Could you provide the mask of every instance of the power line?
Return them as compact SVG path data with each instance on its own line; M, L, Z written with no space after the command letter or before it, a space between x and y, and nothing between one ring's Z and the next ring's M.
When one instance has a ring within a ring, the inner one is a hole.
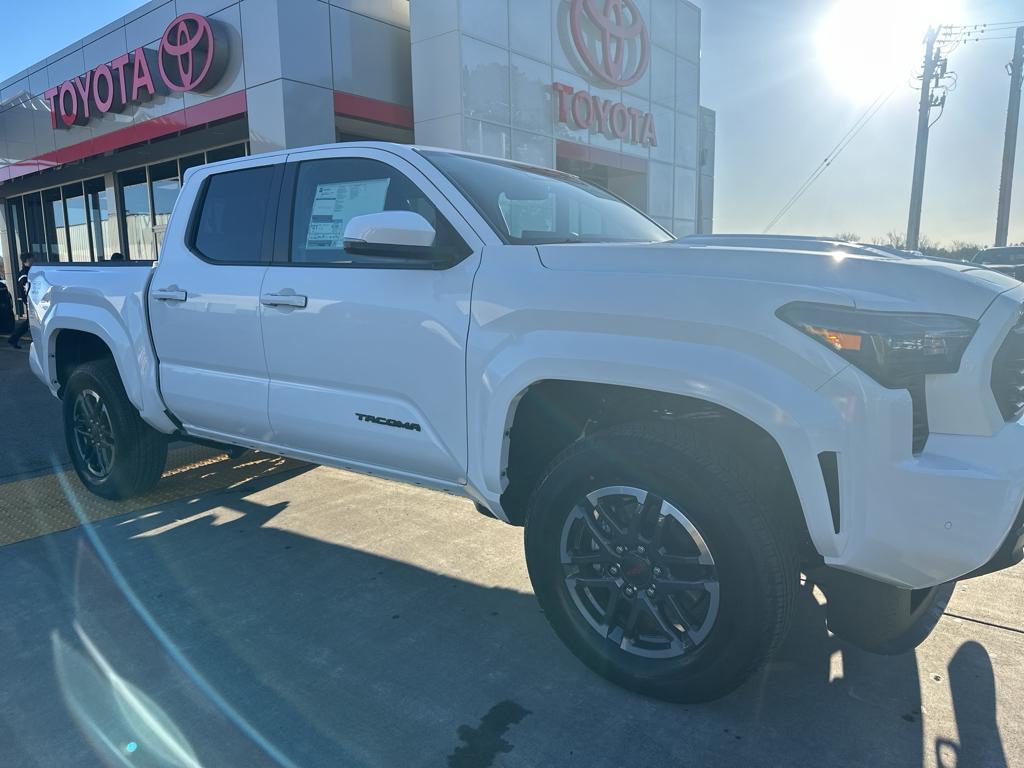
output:
M938 40L941 45L953 45L952 51L961 44L970 43L1015 39L1015 28L1024 24L1024 20L1014 21L994 22L969 25L953 25L943 27Z
M968 29L972 30L993 29L1008 27L1014 27L1024 23L1024 19L1015 21L993 22L957 25L944 25L943 28L948 33Z
M879 96L855 122L843 137L815 170L769 223L764 230L765 235L771 231L774 227L796 204L800 199L853 141L856 137L898 90L899 86L892 89L888 94Z

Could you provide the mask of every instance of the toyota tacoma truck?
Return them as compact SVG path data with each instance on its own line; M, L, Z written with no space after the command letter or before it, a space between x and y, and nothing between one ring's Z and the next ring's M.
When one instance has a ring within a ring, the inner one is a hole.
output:
M388 478L467 497L484 513L524 529L526 562L538 601L557 634L585 664L618 684L663 699L700 702L725 694L755 673L786 635L801 579L822 588L831 632L871 652L900 653L917 646L935 626L956 581L1015 565L1024 547L1024 284L981 267L820 240L728 236L680 241L618 198L571 175L490 158L420 147L361 143L278 152L194 168L187 173L156 264L41 265L31 272L31 368L63 404L66 439L77 475L89 491L114 500L142 494L160 479L170 439L261 451Z

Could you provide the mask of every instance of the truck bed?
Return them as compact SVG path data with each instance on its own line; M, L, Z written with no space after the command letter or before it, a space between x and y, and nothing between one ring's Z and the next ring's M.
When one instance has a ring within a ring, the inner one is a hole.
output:
M173 425L167 420L158 387L156 359L149 332L147 302L148 292L154 269L154 262L127 262L101 264L46 264L34 267L30 273L30 289L34 308L31 325L33 343L29 362L36 375L48 385L55 396L59 396L62 382L53 362L58 343L72 343L75 331L99 337L111 351L130 400L150 423L164 431L172 431Z

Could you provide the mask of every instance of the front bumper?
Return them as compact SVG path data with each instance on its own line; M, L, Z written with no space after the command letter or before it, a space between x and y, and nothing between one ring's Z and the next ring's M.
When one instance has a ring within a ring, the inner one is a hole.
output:
M786 458L806 469L794 474L813 542L827 565L907 588L918 589L1011 566L1020 560L1024 530L1024 420L1005 423L990 386L993 358L1003 339L1020 316L1024 286L1000 297L985 315L958 374L929 377L927 392L930 435L919 455L912 452L913 412L908 391L885 389L851 366L820 388L814 397L832 416L824 423L818 423L801 455ZM824 480L819 469L812 487L809 469L822 451L836 452L839 478L838 531L834 530L829 508L821 511Z
M824 556L827 564L909 588L923 588L957 579L989 566L992 570L1014 564L1011 553L1020 535L1020 518L1024 497L1024 423L1009 423L994 436L931 435L921 455L894 455L890 432L896 424L910 431L909 401L903 408L893 408L883 425L876 422L876 434L853 434L845 450L839 452L840 494L840 527L835 554Z

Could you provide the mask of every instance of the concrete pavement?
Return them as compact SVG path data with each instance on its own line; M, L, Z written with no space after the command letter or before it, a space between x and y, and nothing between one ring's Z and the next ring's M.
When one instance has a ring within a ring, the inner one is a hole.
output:
M961 584L935 634L915 653L887 659L860 653L827 634L820 602L803 590L796 625L780 656L761 674L733 695L705 706L673 706L626 693L589 672L554 637L532 596L522 555L522 532L482 517L464 500L338 471L288 462L266 472L242 461L209 464L174 494L81 526L0 546L0 766L113 765L116 753L129 765L493 766L1024 766L1024 724L1018 704L1024 689L1024 568ZM13 353L0 356L0 403L0 424L24 409L20 397L34 398ZM76 480L35 476L60 487L60 495L45 502L73 510L89 506ZM39 441L55 439L56 402L32 400ZM26 472L0 481L0 499L17 492L32 505L25 478L44 471L20 459ZM52 443L29 450L50 457L61 450ZM12 462L6 430L0 455Z

